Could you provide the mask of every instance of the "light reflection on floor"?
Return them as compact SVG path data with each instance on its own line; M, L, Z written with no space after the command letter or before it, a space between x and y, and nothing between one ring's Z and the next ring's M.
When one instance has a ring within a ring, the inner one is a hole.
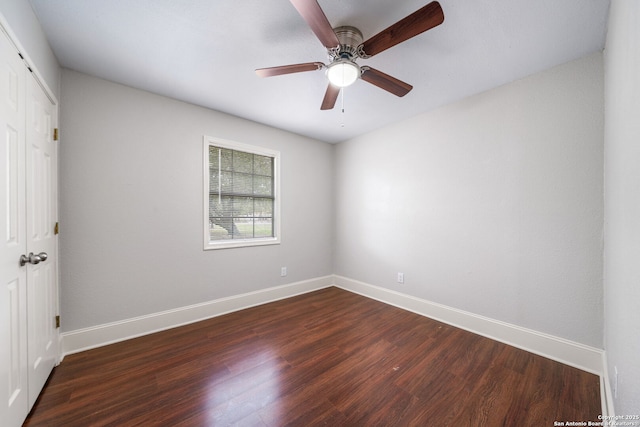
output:
M267 348L227 361L226 364L231 376L226 378L222 385L219 381L212 382L207 388L206 419L208 425L230 425L254 417L258 425L262 424L259 418L258 411L274 402L279 398L281 391L280 381L282 370L287 368L288 364L274 352Z

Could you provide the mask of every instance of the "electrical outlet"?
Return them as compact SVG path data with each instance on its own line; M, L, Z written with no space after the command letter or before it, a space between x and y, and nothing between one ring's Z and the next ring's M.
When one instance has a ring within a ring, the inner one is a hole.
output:
M404 273L400 272L398 272L397 275L397 281L399 284L403 284L404 282Z
M283 277L287 276L287 267L281 267L281 277Z

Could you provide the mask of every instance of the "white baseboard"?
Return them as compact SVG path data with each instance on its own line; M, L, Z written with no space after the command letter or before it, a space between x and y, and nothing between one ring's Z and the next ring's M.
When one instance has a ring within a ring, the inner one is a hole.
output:
M472 332L598 375L604 378L606 374L606 367L603 363L604 351L578 343L518 326L485 317L341 276L326 276L220 299L120 321L67 332L61 334L61 347L63 356L191 323L274 301L332 286L338 287Z
M611 385L608 368L608 364L607 360L606 351L604 351L602 356L602 360L603 374L600 378L602 407L602 415L615 419L615 413L613 400L614 396L612 392Z
M597 375L603 378L603 350L525 328L478 315L404 294L398 292L339 276L334 276L334 282L335 286L451 325L495 340Z
M333 275L317 278L238 295L148 315L125 320L67 332L61 334L61 341L62 357L67 355L164 330L222 315L228 313L328 287L333 285Z
M603 415L614 415L612 397L604 350L599 349L504 322L496 320L348 278L335 275L317 278L220 299L121 321L63 333L59 336L63 356L203 320L232 312L333 286L377 300L460 328L600 376L602 407Z

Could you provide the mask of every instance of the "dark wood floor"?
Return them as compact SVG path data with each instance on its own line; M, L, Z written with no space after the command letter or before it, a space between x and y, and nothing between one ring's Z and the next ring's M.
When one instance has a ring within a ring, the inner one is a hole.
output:
M337 288L327 289L66 357L55 370L25 425L30 426L317 426L553 426L555 421L595 421L600 413L599 377Z

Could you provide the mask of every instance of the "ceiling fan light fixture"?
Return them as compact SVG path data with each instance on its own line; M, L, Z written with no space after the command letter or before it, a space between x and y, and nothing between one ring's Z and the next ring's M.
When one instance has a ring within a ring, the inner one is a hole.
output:
M339 59L329 65L327 71L327 76L331 84L341 88L349 86L355 82L360 76L360 67L354 62L348 59Z

